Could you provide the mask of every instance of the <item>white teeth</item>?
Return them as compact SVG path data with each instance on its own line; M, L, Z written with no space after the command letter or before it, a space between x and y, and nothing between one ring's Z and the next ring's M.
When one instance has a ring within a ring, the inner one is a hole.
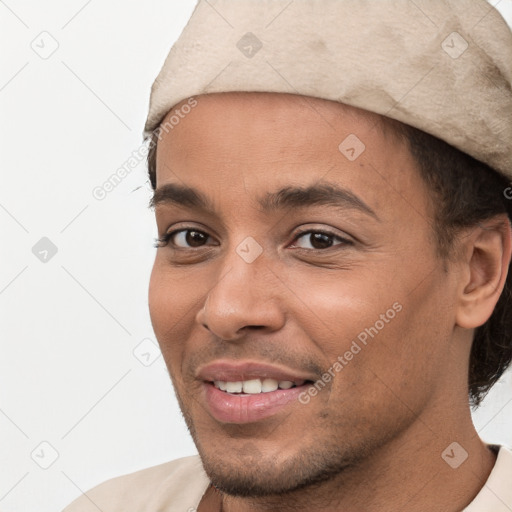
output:
M229 393L238 393L242 392L243 383L240 381L236 381L238 382L226 382L226 391Z
M278 389L288 390L296 385L302 385L305 381L297 381L297 383L290 381L280 381L270 378L266 378L264 379L253 379L242 381L235 381L231 382L227 381L214 381L214 386L223 391L230 393L235 393L256 394L275 391Z
M262 391L265 392L269 392L274 391L278 389L278 381L274 379L268 378L263 380L262 385Z
M243 392L245 393L252 394L256 394L261 393L262 389L262 384L260 380L261 379L255 379L251 380L243 381Z
M226 382L224 381L214 381L214 383L215 387L216 387L223 391L226 391Z

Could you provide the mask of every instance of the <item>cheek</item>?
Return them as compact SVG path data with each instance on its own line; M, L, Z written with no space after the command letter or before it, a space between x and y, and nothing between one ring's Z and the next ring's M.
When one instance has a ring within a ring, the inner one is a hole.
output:
M315 342L328 371L332 374L332 393L342 401L354 396L351 390L347 398L347 389L357 389L356 395L369 400L373 407L395 399L394 394L403 397L404 402L422 400L434 386L439 368L439 356L446 333L447 322L432 322L432 314L442 297L437 291L442 289L441 278L434 276L411 293L406 273L392 282L389 270L382 269L370 275L360 272L356 281L340 273L329 280L303 279L300 286L293 291L308 298L292 312L308 340ZM378 282L379 273L385 282Z
M150 277L148 295L148 302L151 321L159 345L169 370L171 365L178 364L184 348L187 334L197 312L193 304L197 304L198 297L192 293L193 287L184 284L182 280L178 279L176 273L165 269L165 266L156 261Z
M305 334L304 338L314 341L324 354L334 362L338 356L350 349L351 341L359 339L362 343L376 335L381 337L381 331L386 331L399 315L400 304L396 302L398 293L388 286L379 286L374 276L354 270L349 272L339 271L329 275L317 273L303 274L295 278L292 276L287 285L293 293L289 294L288 305L291 315Z
M347 336L330 355L331 364L329 374L335 374L331 377L331 387L327 393L320 392L318 396L321 413L315 421L316 429L334 428L340 432L352 432L355 439L369 439L383 435L405 425L412 420L411 411L420 410L428 400L430 385L424 385L425 381L430 381L414 354L406 345L408 341L407 327L409 323L407 310L403 309L383 327L374 320L369 322L365 328L354 327L355 336Z
M172 268L165 262L164 257L157 254L156 260L152 270L149 283L148 298L149 307L151 318L157 328L169 328L174 325L179 329L181 320L191 313L195 306L199 306L199 302L202 295L195 278L191 279L189 273L185 276L180 272Z
M343 355L346 362L333 384L333 392L343 402L354 399L369 415L376 414L389 417L395 415L408 416L409 411L420 411L435 393L446 365L444 344L449 335L449 322L437 318L433 322L432 305L436 298L435 294L426 298L420 293L417 297L406 296L399 301L401 309L394 314L390 314L391 310L384 310L384 316L378 311L377 317L367 318L367 325L349 341L344 344L350 348ZM352 390L348 399L346 389Z
M172 301L172 296L167 281L163 278L162 273L157 262L155 262L150 277L148 295L148 303L151 321L158 340L160 342L160 336L164 329L170 311L169 306Z

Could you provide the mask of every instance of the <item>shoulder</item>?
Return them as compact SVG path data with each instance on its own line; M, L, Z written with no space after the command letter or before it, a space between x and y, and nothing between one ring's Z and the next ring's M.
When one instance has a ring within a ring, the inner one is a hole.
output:
M169 512L177 511L184 512L195 509L208 486L209 480L205 473L199 455L178 459L108 480L88 491L65 508L62 512L96 512L100 510L104 512L138 512L154 510Z
M490 445L497 454L497 458L494 466L486 482L474 500L465 508L463 512L510 512L512 509L512 450L509 446L501 445Z

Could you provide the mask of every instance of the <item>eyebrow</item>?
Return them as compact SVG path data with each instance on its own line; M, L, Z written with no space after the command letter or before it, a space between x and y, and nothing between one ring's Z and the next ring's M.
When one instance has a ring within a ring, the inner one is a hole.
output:
M332 206L344 209L354 209L380 220L376 213L361 199L351 191L329 182L321 182L305 187L288 186L273 192L269 192L256 200L264 213L285 209L298 209L320 205ZM193 209L199 209L211 214L216 214L215 207L208 197L195 188L179 184L168 183L156 189L149 205L152 208L162 204L174 204Z

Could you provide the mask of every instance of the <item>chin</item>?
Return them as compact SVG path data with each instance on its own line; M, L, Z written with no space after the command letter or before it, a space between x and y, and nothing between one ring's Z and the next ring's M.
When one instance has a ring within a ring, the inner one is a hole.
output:
M349 465L341 453L333 451L322 453L317 450L304 451L290 456L284 460L271 456L263 457L257 450L253 442L249 442L246 447L231 453L225 449L220 453L209 453L209 449L203 450L198 448L205 471L213 484L222 492L235 497L247 497L258 498L269 497L291 493L315 484L326 482L340 476Z

